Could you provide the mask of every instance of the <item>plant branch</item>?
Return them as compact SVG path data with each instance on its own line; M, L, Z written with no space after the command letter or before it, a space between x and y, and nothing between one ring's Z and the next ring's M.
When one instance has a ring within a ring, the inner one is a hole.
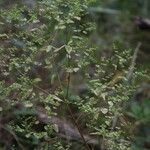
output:
M69 73L68 78L67 87L67 91L66 96L63 95L66 106L70 114L71 118L79 133L84 143L87 150L90 150L90 148L87 143L81 130L77 122L76 121L76 120L70 107L67 101L69 95L70 81L71 77L71 73ZM56 71L58 78L59 83L62 90L63 90L63 87L60 79L59 74L56 68ZM69 66L69 61L70 61L68 57L68 64ZM53 63L55 63L54 60L53 58Z
M133 74L136 63L137 55L140 48L142 44L140 41L137 45L137 47L136 47L132 58L131 65L130 65L128 73L126 79L127 77L127 79L130 84Z
M134 70L136 63L136 61L137 55L142 43L140 42L139 42L136 47L131 61L131 66L130 64L129 70L127 74L126 79L129 85L131 82ZM111 130L112 129L113 131L116 126L119 116L120 115L116 112L113 118Z

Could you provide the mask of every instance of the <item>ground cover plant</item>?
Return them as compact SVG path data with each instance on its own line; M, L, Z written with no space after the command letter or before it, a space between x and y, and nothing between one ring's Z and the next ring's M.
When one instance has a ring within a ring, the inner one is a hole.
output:
M149 135L150 129L149 122L150 106L149 101L150 97L149 74L148 59L143 63L138 63L138 59L146 58L145 53L141 53L141 48L145 49L143 42L139 37L142 33L138 30L139 34L136 39L132 34L129 38L125 37L129 34L129 29L124 29L129 22L127 13L134 15L142 14L147 17L148 13L145 9L147 0L143 2L139 1L135 10L139 8L139 4L143 4L139 12L137 11L132 12L134 8L130 8L132 2L121 2L116 0L114 3L94 0L72 0L68 1L62 0L49 0L11 1L8 0L4 1L0 1L1 6L0 15L0 149L14 149L61 150L75 150L79 149L98 150L128 150L132 149L147 150L150 148L150 139ZM114 6L124 9L128 7L128 12L122 14ZM123 20L127 24L120 25ZM147 82L141 86L142 81ZM109 9L103 8L110 5ZM133 43L129 44L130 39ZM146 33L143 33L144 38Z

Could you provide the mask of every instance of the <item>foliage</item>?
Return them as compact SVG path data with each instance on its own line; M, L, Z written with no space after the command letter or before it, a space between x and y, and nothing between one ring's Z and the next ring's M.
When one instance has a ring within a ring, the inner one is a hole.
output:
M124 150L131 149L133 134L129 129L132 121L126 116L126 105L130 102L137 87L137 80L144 74L134 66L131 83L128 77L132 61L133 50L124 48L121 41L115 42L111 51L111 55L102 55L102 49L106 46L99 46L100 44L92 41L97 31L102 32L99 28L98 20L93 17L90 8L98 4L95 0L73 0L69 1L61 0L42 0L35 2L31 9L26 3L20 2L11 5L9 9L1 9L0 14L0 41L1 45L0 50L0 94L0 113L0 133L3 140L0 142L1 148L22 149L58 149L62 150L73 149L74 146L81 148L86 148L82 142L74 142L66 140L59 135L60 131L58 122L51 122L53 117L65 118L75 124L76 128L81 128L85 132L100 138L101 141L99 149L120 150ZM136 119L140 119L137 111L142 109L138 104L132 107L131 113ZM148 108L145 108L146 114L149 114ZM125 5L123 2L118 4ZM147 119L148 115L143 117Z

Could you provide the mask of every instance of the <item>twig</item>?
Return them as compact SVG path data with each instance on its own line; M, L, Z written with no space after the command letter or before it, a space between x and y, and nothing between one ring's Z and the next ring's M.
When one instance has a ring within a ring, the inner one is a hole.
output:
M90 150L90 148L87 143L81 130L80 129L80 128L77 122L76 121L76 120L70 107L67 101L69 95L69 91L70 83L71 75L70 72L68 76L67 91L66 96L63 95L64 101L69 112L71 116L71 118L79 133L85 145L87 150ZM58 78L59 84L62 90L63 90L63 88L60 78L59 74L56 68L56 73ZM68 66L69 64L69 57L68 59ZM53 63L55 63L54 59L52 59L53 61Z
M66 46L67 45L62 45L61 47L57 48L55 48L54 52L56 53Z
M131 81L133 74L136 63L137 55L140 48L142 44L140 41L137 45L137 47L135 49L131 63L131 65L130 65L128 73L126 78L128 81L129 83Z

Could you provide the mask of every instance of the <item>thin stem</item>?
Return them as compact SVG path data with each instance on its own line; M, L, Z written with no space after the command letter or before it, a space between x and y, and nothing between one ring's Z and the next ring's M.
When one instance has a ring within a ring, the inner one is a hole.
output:
M69 105L67 100L69 95L70 83L71 77L71 73L68 74L67 90L66 96L63 95L64 101L69 112L72 120L78 131L83 141L83 143L84 143L87 150L90 150L90 148L87 143L81 130L78 124L79 123L77 123L72 111L70 106ZM56 68L56 72L58 79L60 87L62 90L63 92L63 87L61 82L59 74ZM68 56L68 67L70 64L70 60ZM52 60L54 65L55 63L54 59L52 56L53 59ZM53 57L53 54L52 55Z
M131 65L130 65L128 73L126 78L128 78L126 79L130 82L132 78L134 70L136 63L137 55L142 44L140 41L137 45L137 47L136 47L132 58Z
M66 94L66 98L64 96L65 103L69 112L72 120L77 129L78 129L78 131L87 149L87 150L90 150L90 147L88 145L83 135L83 134L77 122L76 122L76 120L73 114L73 113L67 101L68 95L70 95L68 94L69 92L67 92L67 94ZM58 78L59 78L59 82L61 87L62 87L61 81L60 81L59 75ZM70 80L70 77L68 79L69 79L68 81L68 88L69 88L69 83L71 82L69 80ZM68 90L69 91L69 90Z

